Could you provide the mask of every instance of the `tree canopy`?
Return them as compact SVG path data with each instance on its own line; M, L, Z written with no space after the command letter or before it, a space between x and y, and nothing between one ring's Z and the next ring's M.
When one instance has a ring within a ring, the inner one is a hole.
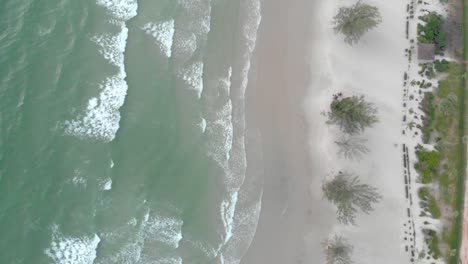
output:
M334 237L326 240L322 243L326 257L326 264L349 264L353 263L351 256L353 248L343 237L339 236L334 236Z
M366 127L370 127L379 120L376 117L377 110L372 103L366 102L363 97L352 96L333 100L330 106L330 112L328 112L328 123L338 125L342 131L346 133L351 135L356 134L363 131Z
M349 7L341 7L338 12L338 13L334 18L333 23L335 32L343 34L345 42L351 45L358 42L363 35L370 30L375 27L382 21L381 16L379 11L376 7L366 4L361 1L358 1L353 5Z
M339 172L332 180L325 182L322 188L325 197L337 207L337 217L340 222L344 224L355 224L356 214L361 211L367 214L373 210L373 204L379 202L382 196L377 191L377 189L366 184L362 184L357 176L354 176L347 172Z

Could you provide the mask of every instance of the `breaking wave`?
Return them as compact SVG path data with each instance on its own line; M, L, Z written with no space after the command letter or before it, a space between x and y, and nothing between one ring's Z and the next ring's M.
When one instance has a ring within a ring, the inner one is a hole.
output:
M94 236L70 237L64 236L59 230L59 226L55 225L52 228L52 240L51 244L49 248L45 250L45 254L51 258L56 264L92 264L96 257L96 251L97 247L100 242L100 239L95 233Z
M97 4L106 8L108 12L112 15L111 23L117 25L121 31L117 34L105 34L93 37L90 39L100 47L99 51L110 64L118 67L118 72L116 75L109 77L99 85L101 92L98 97L91 98L88 102L87 108L84 114L75 119L71 120L65 122L65 133L83 138L91 138L109 141L113 140L119 128L120 116L119 109L123 106L128 87L126 80L126 74L124 60L124 55L127 43L128 33L128 29L125 22L136 16L138 6L136 0L98 0Z
M174 20L171 20L158 23L148 23L143 26L142 30L153 37L161 50L166 57L170 58L172 55L172 50L173 40L175 29L175 24Z

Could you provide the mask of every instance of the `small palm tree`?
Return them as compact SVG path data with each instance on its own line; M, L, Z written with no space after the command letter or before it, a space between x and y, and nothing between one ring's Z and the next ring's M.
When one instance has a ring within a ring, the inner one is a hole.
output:
M378 118L376 117L377 111L373 104L365 101L363 97L351 96L353 97L338 98L333 101L330 106L330 112L328 112L328 119L327 124L333 124L338 125L342 131L348 134L352 135L361 132L366 128L371 126L378 121Z
M367 214L373 210L373 204L378 202L381 200L381 196L377 191L377 189L366 184L361 184L359 178L347 172L339 172L332 180L325 182L322 188L325 198L327 199L337 207L337 217L338 221L344 224L355 224L356 214L361 211Z
M377 26L382 21L381 16L379 11L376 7L366 4L361 1L358 1L353 5L349 7L341 7L338 12L338 13L334 18L333 23L335 32L343 34L345 38L345 42L351 45L358 42L361 37L367 32L371 29Z
M340 236L333 236L335 237L325 240L322 244L324 250L326 258L326 264L349 264L353 263L351 256L353 248L347 241L347 240Z

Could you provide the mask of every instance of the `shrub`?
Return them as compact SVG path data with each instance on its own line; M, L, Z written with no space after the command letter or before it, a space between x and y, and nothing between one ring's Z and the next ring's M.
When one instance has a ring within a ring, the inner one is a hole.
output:
M426 25L418 24L418 40L422 43L434 43L436 47L436 53L441 53L445 48L445 33L442 28L443 21L442 16L434 12L432 12L424 16L420 17L420 19L427 23L424 24Z
M350 135L355 134L362 132L365 128L373 126L378 120L377 115L376 117L377 111L373 103L366 102L363 97L351 96L353 97L347 97L340 99L333 100L330 106L330 112L328 112L328 119L327 124L333 124L338 125L342 131Z
M334 27L335 32L342 33L345 37L345 42L349 44L353 44L359 41L362 36L371 29L377 26L381 21L381 16L377 8L373 6L366 4L361 1L357 1L353 6L347 7L341 7L338 12L333 21Z
M436 109L434 103L434 97L433 93L429 92L426 92L423 99L421 103L421 110L426 114L423 118L423 126L422 130L423 142L427 144L429 142L432 130L433 123L435 119Z
M418 162L415 164L415 168L420 174L422 183L429 183L432 181L433 177L436 173L439 162L439 153L436 151L428 151L424 150L420 147L417 148L416 154L418 158Z
M435 70L438 72L447 72L449 70L450 62L444 59L440 60L435 60L434 63Z

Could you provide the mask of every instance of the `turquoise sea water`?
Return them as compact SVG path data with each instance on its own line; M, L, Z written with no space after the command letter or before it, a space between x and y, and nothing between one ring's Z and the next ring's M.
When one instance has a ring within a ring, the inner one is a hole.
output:
M48 0L3 0L0 8L0 263L68 263L72 264L107 263L238 263L253 237L260 208L261 188L247 170L245 114L245 92L251 70L250 63L261 18L259 0Z

